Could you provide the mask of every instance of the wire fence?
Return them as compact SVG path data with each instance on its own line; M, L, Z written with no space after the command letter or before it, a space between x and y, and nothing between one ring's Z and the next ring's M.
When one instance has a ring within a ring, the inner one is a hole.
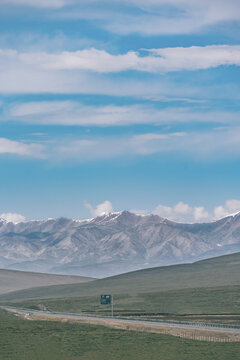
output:
M29 315L38 315L65 316L75 317L79 316L79 319L84 318L93 318L105 320L107 319L116 320L127 320L130 324L121 327L130 330L141 330L141 323L143 324L142 330L154 332L154 323L161 323L163 326L158 328L156 332L163 334L176 336L180 338L183 338L201 341L216 342L240 342L240 332L228 334L224 334L224 331L230 328L235 329L240 329L240 325L215 323L201 322L187 321L152 319L144 319L139 322L139 318L127 317L117 317L113 318L109 316L103 316L102 315L100 319L99 316L90 314L89 315L85 314L70 313L68 312L62 313L29 309L25 308L18 308L7 306L0 306L0 309L14 311ZM223 331L223 332L218 334L208 334L207 331L214 331L214 327L218 331L220 327ZM189 326L184 329L177 328L173 327L168 327L168 325L179 325L177 324ZM202 334L205 330L206 334ZM167 326L164 328L164 324Z

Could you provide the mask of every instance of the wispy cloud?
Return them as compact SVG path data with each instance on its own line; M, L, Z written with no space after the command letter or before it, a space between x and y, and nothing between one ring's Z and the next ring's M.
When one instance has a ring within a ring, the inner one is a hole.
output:
M238 20L240 19L240 6L239 1L235 0L210 0L212 1L204 0L200 1L196 0L148 0L147 2L142 0L107 0L103 1L95 0L27 0L2 0L0 5L19 6L28 6L34 8L45 8L51 13L47 15L53 19L77 18L94 21L94 24L109 31L121 34L138 33L146 35L169 34L185 34L197 32L223 22Z
M102 74L84 71L56 70L43 68L37 61L36 64L20 60L18 51L13 50L0 50L0 93L52 93L59 94L63 93L67 94L71 93L90 94L105 94L113 96L141 96L161 94L176 94L176 89L162 80L160 85L158 80L154 80L148 81L140 79L133 79L126 77L115 79L107 77L107 74ZM29 53L30 59L34 53ZM181 91L177 91L179 96Z
M11 59L15 58L15 60L21 63L35 68L53 70L82 70L103 73L119 72L123 71L132 70L150 72L159 72L159 73L172 71L193 70L206 69L223 65L240 65L240 45L212 45L208 46L177 47L156 49L146 49L146 56L140 56L140 53L131 51L124 54L113 55L103 50L93 49L86 49L73 52L64 52L56 54L48 53L17 53L16 51L2 50L1 55Z
M32 31L20 29L18 33L6 31L0 31L0 49L14 49L20 52L36 52L34 53L45 52L54 53L64 51L69 51L78 49L95 48L101 48L103 49L107 46L104 40L99 40L92 37L90 38L86 36L72 36L68 34L63 32L65 31L57 30L52 33L42 33L41 30Z
M0 49L0 93L58 93L103 94L114 96L131 96L158 99L169 101L175 99L187 102L203 100L206 93L211 97L214 91L214 96L218 96L219 91L212 90L209 86L203 89L203 84L199 89L191 83L187 86L187 82L180 87L176 85L174 80L167 79L165 73L169 71L197 70L220 66L240 65L240 46L217 46L154 49L145 52L143 57L139 52L128 52L124 54L113 55L103 50L91 49L80 50L76 52L62 52L58 53L38 52L19 52L15 50ZM124 70L135 70L130 74L126 74ZM144 71L150 75L144 76L138 76ZM113 74L123 72L120 77Z
M240 127L233 127L231 128L222 128L199 132L161 133L149 133L127 136L92 137L60 143L56 144L54 149L51 152L52 156L60 157L62 161L71 158L77 161L87 161L93 159L107 159L122 156L147 156L153 154L169 153L194 159L201 159L205 161L212 161L217 159L230 158L239 158L240 154Z
M215 123L227 125L237 123L240 117L240 113L236 111L215 111L198 107L167 107L162 109L149 105L144 105L140 104L125 106L108 105L102 106L88 106L76 101L40 101L38 102L12 103L3 107L3 114L0 118L3 121L17 121L34 124L57 125L63 125L67 126L71 125L86 126L123 126L137 124L170 125L181 123Z
M240 140L240 129L235 127L231 129L214 130L202 132L176 133L148 133L130 136L91 137L59 143L55 145L55 147L51 152L52 155L59 153L62 160L71 158L81 162L93 159L105 159L123 156L144 156L153 154L170 153L176 153L181 156L198 159L203 159L210 161L217 158L240 157L240 152L239 148Z
M93 20L94 24L105 29L112 32L121 34L138 33L146 35L169 34L185 34L197 32L223 22L239 20L240 16L240 5L238 1L234 0L229 0L226 4L225 0L200 1L196 0L152 0L148 1L136 0L108 0L101 3L97 0L84 1L84 0L76 6L64 9L54 14L53 17L64 18L75 18Z
M103 1L95 0L25 0L1 0L0 6L5 6L16 7L23 6L38 10L43 9L48 10L41 15L53 20L69 19L82 19L92 21L95 26L103 28L111 32L122 34L139 33L144 35L173 34L186 34L199 32L219 24L231 21L238 21L240 18L240 3L236 0L210 0L212 1L204 0L200 1L196 0L151 0L147 1L137 0L107 0Z
M184 133L155 134L149 133L147 134L129 136L120 136L102 137L76 140L58 145L55 149L56 153L61 155L61 159L71 158L81 162L92 159L105 159L123 156L149 155L155 153L168 151L177 147L179 147L179 142L183 143L185 135Z
M23 156L33 157L40 158L44 157L44 146L40 144L32 143L26 143L18 141L14 141L6 138L0 138L0 154L13 154Z
M88 134L81 137L72 135L71 138L60 137L47 141L39 139L37 143L33 141L31 143L22 141L15 141L4 138L0 139L0 154L13 154L48 159L52 161L63 162L70 160L78 162L84 162L99 159L109 159L119 157L123 157L148 156L154 154L178 154L178 156L188 157L196 160L213 161L217 159L229 158L239 158L240 154L240 128L236 126L230 127L221 127L209 130L200 131L174 132L149 132L132 135L127 134L123 135L113 135L99 136Z

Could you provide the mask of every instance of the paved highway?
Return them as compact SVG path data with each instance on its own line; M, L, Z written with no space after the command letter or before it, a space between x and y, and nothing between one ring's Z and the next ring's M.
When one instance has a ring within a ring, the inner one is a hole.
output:
M176 323L170 322L141 320L106 317L99 317L84 315L69 313L65 313L42 311L35 310L29 309L23 309L6 306L0 306L0 309L21 313L26 316L33 315L49 318L58 319L64 320L64 319L91 323L107 325L130 325L150 327L156 329L167 328L191 330L198 330L205 331L209 333L220 333L236 335L240 335L240 328L233 328L221 326L209 326L205 324L203 325L199 323L197 324L192 323L186 324Z

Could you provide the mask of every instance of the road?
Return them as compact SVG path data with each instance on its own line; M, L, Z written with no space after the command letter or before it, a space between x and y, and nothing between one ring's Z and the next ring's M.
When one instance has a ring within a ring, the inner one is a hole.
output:
M52 312L28 309L23 309L6 306L0 306L1 309L21 314L27 318L31 319L62 320L77 321L85 323L102 325L117 328L156 332L162 332L175 334L177 332L173 330L184 331L190 334L197 331L200 335L217 336L235 336L236 341L240 341L240 328L234 328L214 326L210 326L198 324L182 324L170 322L165 322L142 320L106 317L99 317L84 315L69 313Z

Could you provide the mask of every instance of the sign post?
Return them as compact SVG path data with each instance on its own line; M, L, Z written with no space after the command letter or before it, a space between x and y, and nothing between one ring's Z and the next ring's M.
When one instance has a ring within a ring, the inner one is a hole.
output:
M100 304L103 305L111 305L111 314L113 318L114 315L114 311L113 296L108 294L108 295L103 294L101 295L100 296Z

